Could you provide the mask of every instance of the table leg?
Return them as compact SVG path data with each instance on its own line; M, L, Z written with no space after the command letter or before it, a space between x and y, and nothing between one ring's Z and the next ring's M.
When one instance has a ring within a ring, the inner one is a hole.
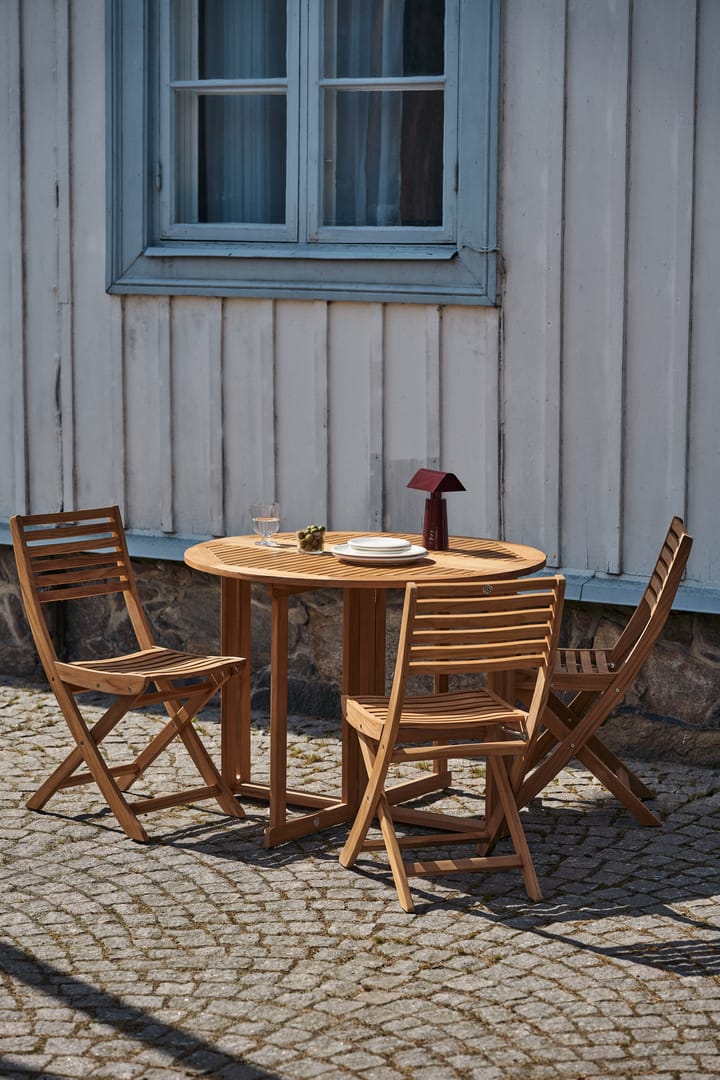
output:
M383 694L385 687L385 650L386 596L384 591L364 589L345 590L344 600L343 655L343 680L342 691L344 695L369 694ZM356 812L365 784L365 775L362 766L356 732L343 721L342 738L342 786L343 798Z
M270 587L272 613L271 642L270 735L270 786L247 784L244 790L251 796L269 798L269 823L264 833L264 845L268 848L350 820L353 814L344 796L340 798L287 788L287 700L288 658L288 617L289 597L294 590ZM311 812L287 820L287 804L309 808Z
M269 830L285 823L287 814L287 690L288 666L288 614L289 598L286 592L271 587L271 675L270 698L270 775Z
M251 648L250 583L223 576L221 582L221 653L225 655L245 657L247 661L239 678L226 683L221 692L221 770L223 777L234 791L243 783L251 778L251 752L250 745L251 723L251 683L250 654Z
M490 838L488 843L482 846L482 854L488 854L502 837L508 835L507 823L501 819L501 807L495 779L490 770L486 765L485 816ZM515 700L515 681L516 671L495 671L488 674L488 685L490 689L512 705ZM497 759L500 766L506 768L512 780L513 759ZM488 730L487 739L493 738L492 732ZM517 788L517 784L512 787Z

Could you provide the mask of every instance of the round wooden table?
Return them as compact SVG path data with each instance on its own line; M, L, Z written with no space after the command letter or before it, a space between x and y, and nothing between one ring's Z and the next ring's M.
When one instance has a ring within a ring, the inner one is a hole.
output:
M250 727L250 670L247 664L241 679L226 685L222 693L222 774L238 795L269 800L269 824L265 832L266 848L354 818L360 794L358 749L350 731L343 724L342 785L340 798L287 789L288 602L291 595L320 587L343 590L343 695L385 693L385 602L388 589L403 589L408 581L450 581L513 578L543 569L547 557L540 550L523 545L480 538L450 537L448 550L428 552L427 557L410 564L355 565L337 559L329 549L365 533L326 532L324 553L298 554L295 534L277 534L275 548L258 546L256 535L220 538L195 545L185 552L185 562L194 569L221 577L221 649L224 654L251 657L250 587L254 582L267 585L271 598L270 784L253 783L251 776ZM411 793L403 784L402 798L436 789L448 778L443 773L414 783ZM288 821L287 804L308 808L309 812ZM420 536L403 534L412 543L421 544Z

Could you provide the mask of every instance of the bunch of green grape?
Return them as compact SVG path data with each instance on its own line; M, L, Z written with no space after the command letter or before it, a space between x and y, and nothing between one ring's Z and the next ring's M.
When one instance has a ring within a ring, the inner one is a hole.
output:
M325 526L310 524L303 530L297 531L298 547L300 551L309 552L317 552L323 550Z

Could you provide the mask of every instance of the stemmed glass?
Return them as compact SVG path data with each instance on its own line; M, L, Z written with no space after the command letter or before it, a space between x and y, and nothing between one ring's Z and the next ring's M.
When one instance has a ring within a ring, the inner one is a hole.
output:
M252 523L254 532L262 538L255 543L259 546L278 547L277 543L271 539L274 534L278 532L280 524L280 517L279 502L260 502L252 505L251 510Z

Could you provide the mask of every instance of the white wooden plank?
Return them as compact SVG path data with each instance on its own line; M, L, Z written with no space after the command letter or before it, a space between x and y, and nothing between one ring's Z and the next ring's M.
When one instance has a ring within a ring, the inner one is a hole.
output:
M564 131L565 0L518 0L504 7L504 56L501 167L501 241L506 274L503 302L502 373L503 472L501 529L507 538L540 546L554 565L559 559L561 310Z
M21 11L23 122L23 153L24 251L25 363L27 421L29 436L26 443L30 510L49 511L61 508L63 500L62 381L61 345L57 290L58 276L58 221L57 202L61 181L54 145L56 140L58 99L55 4L49 8L46 0L23 0Z
M223 534L222 495L223 482L221 380L222 302L218 299L191 297L174 297L171 302L171 356L173 445L172 449L174 514L176 530L185 536L213 532Z
M327 304L320 302L283 301L276 304L275 373L277 464L277 494L281 507L281 529L295 530L313 522L326 522L328 511L327 375Z
M335 303L329 306L328 327L328 444L329 448L328 475L329 490L328 525L333 528L380 529L382 518L382 343L383 307L378 304Z
M720 38L720 4L705 1L699 5L695 162L694 235L692 282L691 398L689 440L689 485L687 515L688 527L695 539L687 576L706 582L720 582L720 546L717 541L720 530L720 499L717 494L720 469L720 202L718 196L718 180L720 174L720 68L718 53Z
M624 489L624 572L645 573L654 563L658 544L673 514L684 512L687 423L687 394L690 312L689 294L691 244L696 13L694 0L635 0L633 9L630 174L628 213L627 371L626 442Z
M28 502L25 442L27 438L24 365L24 330L22 289L23 271L22 159L21 150L21 23L20 0L11 0L0 7L0 144L5 148L0 157L0 215L5 223L5 256L0 261L0 379L6 393L0 394L0 458L7 464L0 472L0 515L6 517L27 511Z
M384 527L393 531L421 531L425 499L421 492L407 489L407 484L419 467L437 468L440 443L439 428L439 336L438 313L437 308L411 305L387 305L385 312L384 347L384 474L385 496Z
M88 506L116 502L125 510L124 400L122 370L122 299L105 294L105 171L97 167L98 154L105 137L104 112L98 106L105 93L105 65L103 52L104 12L93 0L76 0L70 7L72 56L83 61L71 63L70 174L71 267L72 303L72 384L75 424L68 427L67 438L72 437L75 467L75 497L77 505Z
M223 308L223 426L224 436L226 525L231 535L251 532L250 507L253 501L275 491L274 396L274 302L267 300L225 300Z
M449 531L458 535L499 536L499 460L498 313L496 309L453 307L443 310L441 349L441 468L454 472L465 486L466 492L447 496Z
M134 529L174 531L173 498L173 457L172 388L170 378L170 303L168 298L128 297L124 303L124 330L123 334L125 393L128 404L125 426L126 434L126 468L127 526Z
M574 0L569 9L568 31L563 285L562 488L562 558L565 565L616 573L620 571L621 506L623 455L624 315L630 0Z
M207 411L205 419L209 469L208 486L209 507L208 507L210 527L214 535L225 536L224 490L223 387L222 321L222 301L209 305L203 313L207 321Z
M441 415L440 411L441 393L441 309L433 306L425 308L426 418L425 422L426 436L426 457L429 467L440 468L441 436Z
M111 297L109 317L106 322L108 329L108 342L111 403L111 453L110 500L119 506L124 521L127 513L126 486L126 444L124 379L123 356L123 322L124 308L123 297Z
M71 235L72 229L71 206L70 147L71 128L70 119L70 71L71 55L68 5L61 0L56 0L53 11L54 29L56 95L54 148L56 184L56 225L57 267L56 290L58 310L58 343L60 374L60 385L63 505L70 508L77 505L75 483L75 435L76 425L74 411L74 377L72 329L73 325L73 305L71 255Z
M370 513L368 521L369 530L382 531L384 518L384 425L383 421L384 387L384 355L383 350L384 306L377 305L373 307L372 330L369 345L369 368L370 390L369 415L369 505Z

